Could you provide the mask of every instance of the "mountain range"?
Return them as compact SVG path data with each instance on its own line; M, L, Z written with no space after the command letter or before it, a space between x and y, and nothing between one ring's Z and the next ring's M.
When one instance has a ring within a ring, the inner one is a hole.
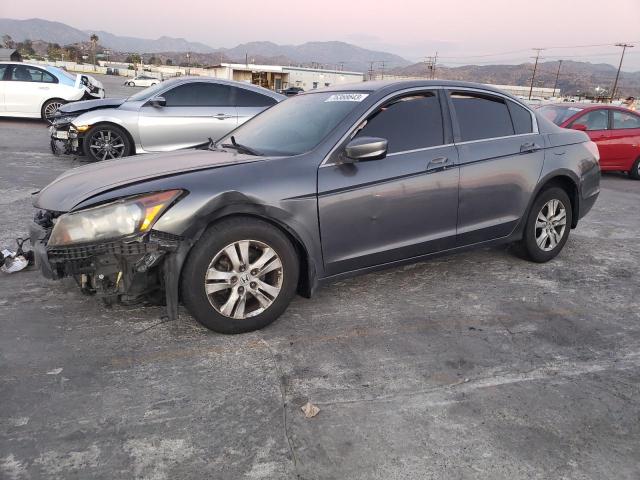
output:
M334 41L324 42L308 42L301 45L280 45L266 41L245 43L232 48L216 48L197 42L191 42L184 39L165 36L155 39L149 39L115 35L105 31L80 30L65 24L36 18L24 20L2 18L0 22L0 35L9 34L15 42L27 40L41 40L62 45L79 43L88 41L91 34L98 35L100 45L113 51L132 53L142 53L189 52L204 54L220 54L227 58L244 60L246 54L251 58L258 57L263 58L278 57L294 64L306 64L315 63L333 67L341 65L346 69L362 71L367 69L370 61L383 62L390 67L402 67L410 65L409 61L397 55L386 52L370 50L347 43Z

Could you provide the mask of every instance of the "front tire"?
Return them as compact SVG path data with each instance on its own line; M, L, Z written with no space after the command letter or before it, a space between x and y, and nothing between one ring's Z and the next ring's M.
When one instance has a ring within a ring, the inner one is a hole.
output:
M135 86L135 83L133 82L128 82L128 86L133 87Z
M97 125L90 130L85 136L83 140L83 149L86 157L92 161L99 161L124 157L130 155L132 150L130 141L126 132L122 129L114 125Z
M51 123L53 120L55 114L59 108L67 102L61 99L55 98L54 99L50 99L46 101L43 105L41 109L41 117L42 119Z
M572 221L572 209L570 200L567 194L562 188L552 187L542 191L533 203L527 219L523 238L519 244L519 249L529 260L539 263L548 262L559 254L568 239Z
M640 180L640 156L634 163L631 169L628 173L631 178L636 180Z
M181 293L184 304L195 319L205 327L219 333L230 334L242 333L260 329L274 322L286 309L296 292L299 273L299 263L295 249L285 234L270 224L261 220L245 217L235 217L215 223L202 236L189 255L181 276Z

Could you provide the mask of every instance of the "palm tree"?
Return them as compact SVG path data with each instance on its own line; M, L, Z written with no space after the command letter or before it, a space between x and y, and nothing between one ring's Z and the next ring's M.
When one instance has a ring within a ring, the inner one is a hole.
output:
M90 40L92 45L93 59L93 63L95 66L96 62L96 47L99 40L99 38L95 33L90 36Z

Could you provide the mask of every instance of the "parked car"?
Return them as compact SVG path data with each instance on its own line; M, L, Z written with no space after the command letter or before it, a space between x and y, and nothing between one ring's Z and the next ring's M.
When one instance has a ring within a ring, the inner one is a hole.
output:
M286 98L270 90L245 83L202 77L179 77L147 88L125 99L111 98L62 106L54 119L51 129L51 145L54 152L84 155L94 161L124 157L135 154L175 150L206 142L208 138L218 139L263 110Z
M147 87L155 85L161 82L161 80L157 78L151 76L145 75L139 75L132 79L126 80L123 85L134 87Z
M113 301L133 302L163 289L170 317L175 319L179 297L197 320L210 329L226 333L244 332L267 326L283 313L296 291L307 297L325 282L468 248L515 242L521 253L536 262L548 262L562 250L572 228L589 212L599 195L598 147L582 132L558 128L515 98L489 87L471 83L436 81L356 83L298 95L265 111L206 149L100 163L73 169L58 177L35 197L36 216L30 232L38 265L47 278L75 276L83 289Z
M640 114L622 107L599 104L570 104L563 103L540 107L538 112L561 127L584 131L598 146L600 154L600 166L603 171L620 171L627 172L632 179L640 180Z
M94 98L103 98L105 94L102 83L89 75L81 74L73 75L58 67L35 65L18 62L0 62L0 116L39 118L50 121L59 107L65 103Z
M296 95L305 91L302 88L298 87L289 87L287 88L282 90L281 92L283 95L290 96Z

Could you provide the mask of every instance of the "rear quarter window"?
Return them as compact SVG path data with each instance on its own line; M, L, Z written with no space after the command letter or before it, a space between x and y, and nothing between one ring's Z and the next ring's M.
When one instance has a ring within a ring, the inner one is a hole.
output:
M510 112L515 134L525 134L533 132L533 127L532 116L529 110L511 101L506 101Z
M274 105L277 101L272 97L246 89L233 87L235 94L235 102L237 107L266 107Z

